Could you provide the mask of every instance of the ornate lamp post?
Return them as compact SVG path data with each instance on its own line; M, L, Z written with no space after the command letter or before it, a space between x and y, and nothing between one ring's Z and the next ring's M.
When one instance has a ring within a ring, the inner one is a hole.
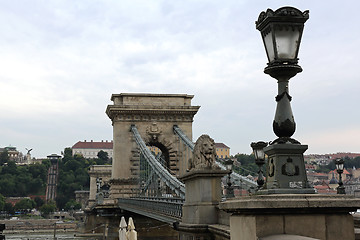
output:
M342 179L342 175L344 168L344 160L340 158L339 159L335 159L335 163L337 171L337 172L339 175L339 183L338 181L339 186L337 188L337 194L346 194L345 191L345 187L343 185Z
M276 96L277 106L275 117L273 123L273 131L279 138L274 141L283 142L298 142L290 138L294 134L296 126L292 112L290 102L292 98L289 94L288 83L290 78L294 77L298 73L302 71L302 69L298 64L298 53L302 35L304 24L309 17L309 11L302 12L294 7L284 7L274 11L270 9L261 13L256 23L256 27L261 33L268 59L268 65L263 72L278 80L278 95Z
M261 142L255 142L251 143L251 146L253 150L255 158L255 162L259 168L258 173L258 177L257 182L259 190L264 184L264 178L263 176L262 165L266 164L265 163L265 159L264 146L265 148L268 144L265 142L259 141Z
M234 190L231 181L231 176L233 164L233 160L229 159L228 159L224 161L226 168L229 172L228 173L227 181L226 192L226 198L234 198Z
M275 193L315 193L315 190L310 187L307 180L303 155L307 148L307 145L302 145L296 140L291 138L295 131L296 127L292 111L290 102L292 98L289 93L288 82L293 77L303 69L298 65L298 53L304 26L304 24L310 16L308 11L302 12L294 7L283 7L274 11L269 9L265 12L261 12L256 23L256 28L260 31L265 48L268 60L267 66L264 72L277 80L278 84L278 94L276 97L277 106L275 116L273 123L273 131L278 138L269 144L269 146L264 148L264 152L268 155L268 164L265 184L259 192L266 194Z
M101 191L100 190L102 183L102 178L98 178L100 177L96 178L97 192L96 190L97 193Z

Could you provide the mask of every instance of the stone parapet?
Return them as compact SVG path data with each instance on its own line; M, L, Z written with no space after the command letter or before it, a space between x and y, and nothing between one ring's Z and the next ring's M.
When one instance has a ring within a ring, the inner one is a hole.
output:
M324 212L328 211L335 212L349 212L356 211L356 209L360 208L360 199L349 196L333 195L305 194L280 194L278 195L257 195L245 197L240 199L228 200L219 204L220 209L233 213L238 213L236 212L255 214L255 213L288 212L290 209L293 213L297 211L300 213L313 212Z
M191 105L191 100L194 96L195 95L181 94L165 94L143 93L121 93L119 94L112 94L111 99L116 105L170 105L187 106Z
M253 240L260 239L274 235L280 235L287 234L325 240L335 240L342 239L355 240L353 217L348 213L360 208L360 199L348 196L332 195L304 194L284 194L282 195L263 195L251 196L240 199L226 201L219 204L219 208L232 214L230 218L230 225L231 239L244 240Z

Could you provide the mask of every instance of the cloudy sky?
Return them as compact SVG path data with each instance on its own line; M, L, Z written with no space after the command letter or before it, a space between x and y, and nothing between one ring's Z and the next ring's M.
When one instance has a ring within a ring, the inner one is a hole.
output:
M251 152L250 143L259 140L270 141L276 138L272 130L272 125L276 104L274 98L277 94L277 81L262 72L267 61L260 34L255 28L255 22L260 12L269 8L276 9L289 4L302 10L310 10L310 18L306 23L299 55L299 63L305 71L290 80L290 93L293 98L292 105L297 128L294 138L309 146L308 153L360 152L360 109L359 48L360 38L358 10L360 6L359 0L336 1L230 0L175 0L171 1L151 0L55 0L51 1L35 0L0 0L0 147L14 146L25 154L25 148L33 148L32 157L44 157L53 153L60 154L65 147L70 147L80 140L112 140L112 123L105 113L106 106L111 103L110 98L112 93L183 93L195 95L191 104L202 106L194 119L193 130L194 140L205 132L219 142L223 142L231 148L231 154Z

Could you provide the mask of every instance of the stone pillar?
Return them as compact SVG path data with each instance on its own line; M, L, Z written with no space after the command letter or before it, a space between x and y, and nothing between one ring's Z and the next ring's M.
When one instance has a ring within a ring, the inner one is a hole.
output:
M348 213L360 208L360 199L352 197L347 197L336 195L298 194L285 194L277 195L274 194L270 195L257 195L220 203L219 208L232 214L230 218L230 224L231 240L255 240L264 238L275 235L293 235L323 240L335 240L342 239L355 240L353 217Z
M90 179L90 189L89 196L88 207L90 207L95 204L96 200L97 189L96 180L97 178L101 178L102 180L102 184L108 183L110 181L111 175L111 166L109 165L92 165L94 166L90 166L88 173L89 173Z
M112 199L116 199L120 197L128 197L132 196L132 189L138 188L138 184L137 179L133 176L131 171L132 163L131 161L132 157L132 152L133 144L132 137L130 131L130 127L129 123L125 124L121 121L113 120L113 152L111 189L110 193Z
M96 197L96 177L94 175L90 175L90 187L89 198L88 205L91 206L95 203Z
M181 240L186 239L198 239L209 240L211 239L211 235L208 230L208 225L218 223L219 214L218 205L221 200L222 195L221 178L226 175L229 171L208 169L193 170L179 178L185 183L186 187L185 202L183 206L183 212L182 221L179 225L180 237Z

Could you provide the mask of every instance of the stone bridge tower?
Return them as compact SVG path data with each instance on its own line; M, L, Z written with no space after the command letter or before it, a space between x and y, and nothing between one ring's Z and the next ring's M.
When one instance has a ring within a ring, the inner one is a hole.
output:
M112 121L113 129L113 155L111 187L110 193L112 199L132 196L137 193L139 187L138 183L140 167L139 165L140 153L132 132L130 132L131 124L136 126L142 138L148 146L154 146L160 149L165 158L167 167L170 169L171 173L177 176L185 172L187 159L183 157L178 137L173 133L173 126L178 125L187 136L192 140L192 126L193 118L200 106L191 106L191 100L194 95L178 94L142 94L122 93L120 94L113 94L111 98L113 105L108 105L106 112L108 116Z

